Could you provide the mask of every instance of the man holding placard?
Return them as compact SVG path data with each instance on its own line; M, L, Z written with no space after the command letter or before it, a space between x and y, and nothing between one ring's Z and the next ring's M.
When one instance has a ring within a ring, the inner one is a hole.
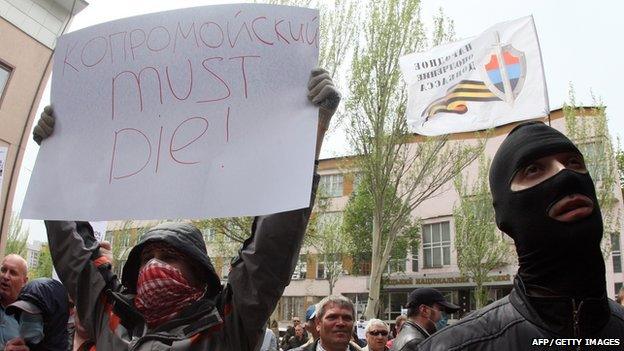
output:
M95 340L97 350L252 350L264 334L263 327L290 279L299 251L312 206L306 208L255 218L252 228L252 236L246 241L232 265L227 284L222 287L208 256L201 232L191 224L167 223L148 230L132 250L124 267L121 283L112 275L110 262L100 252L91 227L87 222L46 221L51 252L59 276L76 302L77 311L84 326ZM320 108L316 144L316 159L318 159L325 132L340 100L340 95L327 72L317 68L312 73L308 86L308 99ZM40 143L53 132L55 120L50 109L46 108L34 131L34 139ZM315 176L312 188L312 204L319 176Z

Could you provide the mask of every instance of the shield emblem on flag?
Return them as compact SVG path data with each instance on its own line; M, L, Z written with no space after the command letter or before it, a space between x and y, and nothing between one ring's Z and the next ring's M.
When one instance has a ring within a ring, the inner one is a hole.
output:
M500 53L492 52L484 66L485 72L484 82L493 94L505 101L513 102L522 90L526 75L526 61L524 53L514 48L510 45L506 45L501 48ZM506 86L511 90L507 95ZM502 55L502 62L498 62ZM508 101L507 96L511 97Z

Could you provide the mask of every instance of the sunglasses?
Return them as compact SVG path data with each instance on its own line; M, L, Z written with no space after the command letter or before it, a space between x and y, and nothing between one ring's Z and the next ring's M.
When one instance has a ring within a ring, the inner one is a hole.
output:
M383 336L387 336L388 335L388 331L382 330L378 330L376 331L369 331L368 333L374 336L379 336L379 335Z

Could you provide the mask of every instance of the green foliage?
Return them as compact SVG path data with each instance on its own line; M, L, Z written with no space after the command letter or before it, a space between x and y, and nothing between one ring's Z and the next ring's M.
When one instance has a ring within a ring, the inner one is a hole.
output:
M30 268L28 273L29 279L33 279L45 277L52 278L53 265L50 252L48 245L42 245L39 255L36 267Z
M619 163L618 154L622 154L615 149L611 140L608 128L605 107L600 99L596 98L592 92L593 108L588 110L576 103L574 88L570 83L568 102L563 106L567 135L577 146L584 156L585 163L594 182L596 193L602 214L604 231L603 235L602 248L604 257L608 257L611 251L610 240L611 235L620 231L620 210L617 204L617 198L614 194L618 190L617 183L621 175L618 171Z
M368 182L364 178L355 190L351 195L348 203L344 211L344 220L342 229L344 233L345 237L349 239L349 251L354 260L353 275L361 274L360 268L364 262L370 263L371 259L372 237L374 203L369 188ZM401 219L405 222L400 225L404 234L397 237L395 244L391 252L389 260L398 259L403 259L407 256L408 248L419 246L420 232L420 225L409 216ZM387 213L383 216L386 218L393 218L400 209L400 202L396 197L391 194L385 202L390 205L384 209ZM387 241L390 229L389 221L384 221L382 227L382 241Z
M448 142L448 137L422 138L415 139L408 131L406 116L407 94L404 83L400 80L399 57L425 48L427 43L425 31L419 15L419 0L389 0L385 1L368 1L367 6L367 16L360 35L363 40L356 48L352 62L352 78L350 84L350 95L345 107L352 118L348 133L354 153L359 155L357 167L369 181L368 188L373 203L371 239L371 286L365 315L369 318L376 317L379 306L381 279L397 240L405 231L406 220L421 203L437 192L480 153L483 143L476 141L474 146ZM452 29L452 23L441 14L438 19L433 41L440 42L451 38L452 34L446 35L442 32ZM387 226L387 237L382 233Z
M22 257L26 258L27 252L27 242L29 234L28 228L23 228L23 220L20 218L19 213L12 213L10 217L6 248L5 249L5 255L12 254L17 254Z
M467 174L455 177L454 185L459 195L459 202L453 210L455 226L455 245L457 252L458 266L462 275L471 279L476 284L475 293L477 308L483 307L487 302L487 293L484 285L491 270L506 264L510 253L510 246L503 238L501 233L496 229L494 210L492 204L492 198L488 184L488 176L490 160L483 156L479 157L479 168L477 177L471 185Z
M124 220L117 229L107 232L107 238L105 239L111 241L111 248L113 260L112 261L113 270L120 276L123 268L123 267L131 250L137 243L141 235L154 225L146 226L137 226L133 220Z

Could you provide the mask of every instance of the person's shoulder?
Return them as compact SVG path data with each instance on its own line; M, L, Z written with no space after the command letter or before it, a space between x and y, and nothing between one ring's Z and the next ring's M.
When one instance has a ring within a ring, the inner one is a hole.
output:
M609 306L611 311L611 315L620 322L624 324L624 306L621 305L609 299Z
M469 345L485 340L491 340L518 323L522 323L526 319L513 307L508 296L483 308L473 312L459 321L455 324L444 328L422 342L419 346L419 350L446 350L461 349Z

